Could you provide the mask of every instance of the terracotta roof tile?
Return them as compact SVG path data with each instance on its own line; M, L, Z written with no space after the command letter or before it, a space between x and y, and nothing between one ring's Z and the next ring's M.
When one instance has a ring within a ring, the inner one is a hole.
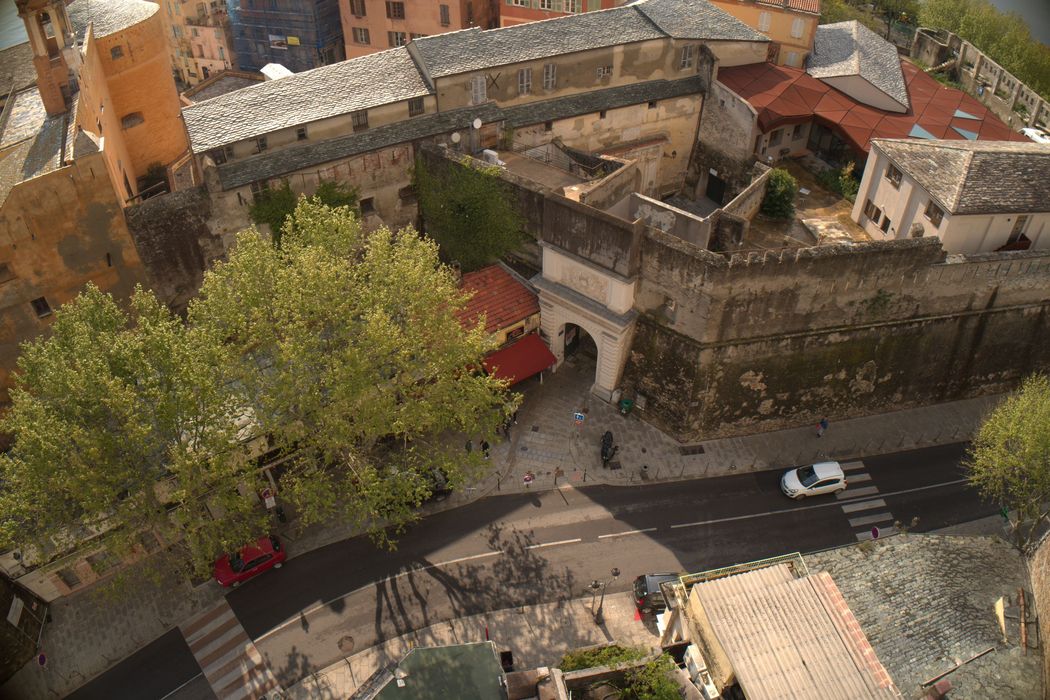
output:
M486 316L486 332L492 333L516 323L539 312L537 295L498 263L464 275L461 282L461 289L475 293L459 316L459 321L465 325L473 325L482 314Z

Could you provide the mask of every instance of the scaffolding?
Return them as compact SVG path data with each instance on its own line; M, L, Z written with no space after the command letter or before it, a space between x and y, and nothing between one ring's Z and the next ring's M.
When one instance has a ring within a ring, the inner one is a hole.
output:
M337 0L227 0L238 68L247 71L257 71L267 64L276 63L284 66L293 72L299 72L344 60L345 52Z

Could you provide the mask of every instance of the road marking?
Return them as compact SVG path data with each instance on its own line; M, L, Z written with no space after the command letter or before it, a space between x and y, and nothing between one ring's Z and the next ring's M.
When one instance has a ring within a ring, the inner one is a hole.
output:
M848 489L836 494L836 499L841 500L853 497L870 496L878 493L878 488L874 486L869 486L856 489Z
M858 460L859 461L854 461L842 463L840 465L843 471L855 471L866 468L863 462Z
M396 574L387 576L367 584L305 610L301 611L294 616L287 619L254 640L257 643L275 634L294 623L299 623L301 619L317 611L330 606L334 603L367 589L405 576L427 570L455 564L504 554L504 550L494 550L489 552L457 558L452 560L421 566L414 566Z
M844 513L850 513L878 508L885 508L886 504L884 500L880 498L874 500L851 503L841 506Z
M871 515L868 515L849 519L849 523L851 527L857 527L874 524L881 522L894 522L894 516L888 512L884 512Z
M536 544L527 546L526 549L529 550L559 545L577 543L583 540L580 538L574 538L576 539L571 539L546 543Z
M830 507L845 507L842 502L829 502L807 506L763 512L739 516L680 524L670 526L671 529L675 529L722 523L754 518L792 513ZM884 497L896 496L966 483L968 479L960 479L946 482L881 494ZM856 499L857 503L863 499ZM863 491L863 488L856 491ZM858 495L855 491L853 495Z
M647 528L607 534L598 536L598 539L612 538L649 532L657 530L656 526L655 527Z
M861 474L853 474L848 477L848 483L851 484L863 482L870 482L872 479L871 475L866 473Z
M161 698L161 700L165 700L181 690L186 686L195 681L204 674L202 672L198 673L190 679L183 683L173 690L171 691Z
M880 539L897 533L896 527L892 527L879 528L879 537ZM858 541L869 541L873 539L871 531L863 531L855 534Z

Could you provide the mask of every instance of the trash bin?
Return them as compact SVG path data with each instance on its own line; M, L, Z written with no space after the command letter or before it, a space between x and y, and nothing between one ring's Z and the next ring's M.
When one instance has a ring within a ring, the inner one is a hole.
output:
M634 406L634 400L627 398L622 398L619 402L619 407L620 413L624 415L628 415L632 410Z

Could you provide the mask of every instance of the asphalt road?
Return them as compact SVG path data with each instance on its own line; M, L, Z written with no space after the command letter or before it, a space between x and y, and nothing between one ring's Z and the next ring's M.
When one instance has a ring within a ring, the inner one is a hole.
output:
M591 579L607 579L613 566L623 571L609 592L628 590L635 575L652 571L698 571L795 551L808 552L857 541L857 534L869 528L856 524L866 512L849 511L849 505L881 498L884 505L874 509L908 525L916 517L915 531L934 529L988 515L996 511L965 486L959 463L966 447L962 444L867 458L847 475L851 485L840 497L822 496L795 503L779 493L779 472L762 472L711 479L627 487L602 486L493 497L426 518L403 535L395 551L378 551L366 537L353 538L302 555L229 593L226 600L285 687L341 658L350 636L357 651L383 640L442 621L486 611L583 596ZM84 690L121 689L110 696L159 698L181 686L171 699L208 697L207 689L187 671L179 680L171 669L148 684L128 683L136 675L125 666L147 669L131 657L77 693L74 698L102 697ZM177 657L185 643L170 633L158 641Z

